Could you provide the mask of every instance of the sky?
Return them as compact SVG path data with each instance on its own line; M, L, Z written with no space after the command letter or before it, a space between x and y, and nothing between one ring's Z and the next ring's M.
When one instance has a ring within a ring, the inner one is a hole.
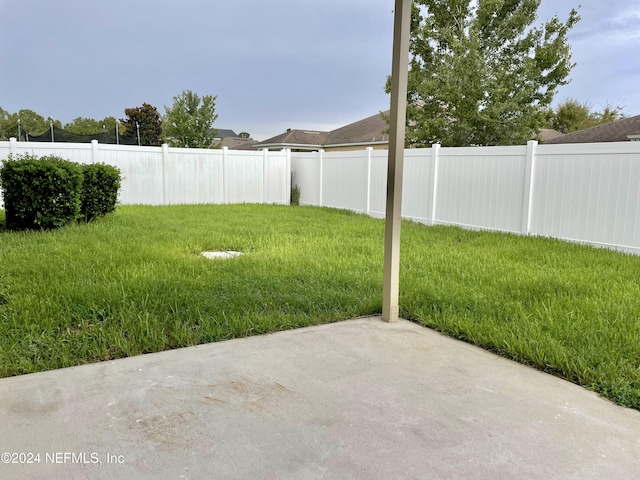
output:
M185 90L216 97L217 128L249 132L255 140L264 140L290 129L331 130L387 109L390 101L383 88L391 67L394 0L237 0L221 2L208 0L0 0L0 106L11 113L25 108L66 123L79 116L100 119L109 116L124 118L124 109L150 103L163 115L175 97ZM627 115L640 115L640 0L542 0L538 20L546 20L557 14L564 21L572 8L578 8L582 19L571 32L572 59L577 65L571 73L571 83L557 91L556 104L571 97L591 105L596 111L608 104L623 106Z

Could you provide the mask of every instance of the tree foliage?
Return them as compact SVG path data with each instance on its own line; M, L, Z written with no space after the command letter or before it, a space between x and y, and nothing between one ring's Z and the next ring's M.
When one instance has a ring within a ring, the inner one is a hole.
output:
M546 114L558 87L567 83L572 66L567 34L580 18L574 9L564 23L556 16L540 26L533 26L541 0L415 0L412 11L407 118L407 145L412 146L426 146L435 143L451 146L520 144L534 137L545 122Z
M207 95L201 97L189 90L185 90L179 95L173 98L173 105L169 108L165 107L165 115L163 119L163 128L167 141L171 146L195 148L211 148L217 135L217 131L212 126L218 117L215 113L215 102L218 97Z
M610 104L607 104L602 111L593 111L591 105L586 102L580 102L575 99L568 99L557 106L556 110L551 114L551 127L556 130L562 133L569 133L607 123L624 118L623 107L614 107Z
M104 131L114 131L116 124L116 119L112 116L108 116L101 120L98 120L90 118L77 117L63 127L66 131L80 135L89 135L103 132Z
M128 108L124 111L127 118L119 120L124 128L123 136L132 136L137 135L137 129L139 126L140 144L150 146L159 146L162 142L162 124L160 115L155 107L145 102L142 106L138 107Z
M8 134L5 130L8 126L7 123L9 116L9 112L0 107L0 141L4 140L8 140L10 138Z
M12 137L22 141L26 139L26 134L34 136L44 134L50 127L51 122L57 127L61 127L61 123L57 120L53 120L51 117L46 118L32 110L26 109L22 109L16 113L10 113L0 108L0 140L7 140Z

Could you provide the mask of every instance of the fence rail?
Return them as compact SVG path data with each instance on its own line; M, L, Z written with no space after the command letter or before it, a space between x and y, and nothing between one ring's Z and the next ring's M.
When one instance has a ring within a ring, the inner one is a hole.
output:
M405 151L402 216L427 224L444 224L560 238L565 240L609 247L638 254L640 250L640 142L589 144L539 145L534 141L524 146L451 148L409 149ZM301 188L301 204L344 208L383 218L385 209L387 152L369 149L359 152L321 152L292 154L293 183Z
M257 151L237 151L224 149L194 149L172 148L165 145L158 147L147 147L99 144L95 141L89 144L18 142L13 140L0 142L0 162L10 154L30 153L38 156L55 155L79 163L105 163L118 167L123 175L123 183L119 199L122 204L142 204L153 205L215 203L271 203L288 204L290 199L290 153L286 151L277 152ZM0 206L2 199L0 192Z

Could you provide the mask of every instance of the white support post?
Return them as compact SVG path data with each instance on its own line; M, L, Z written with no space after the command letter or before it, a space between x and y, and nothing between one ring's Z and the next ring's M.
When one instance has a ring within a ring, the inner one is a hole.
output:
M401 210L405 132L407 97L408 65L412 0L395 0L393 50L391 85L390 135L388 164L385 228L384 266L382 320L392 322L399 320L399 283Z
M531 221L533 202L533 187L535 164L535 155L538 142L534 140L527 142L526 160L525 166L523 202L522 219L522 234L529 235L531 231Z
M429 224L434 226L436 219L437 197L438 182L439 162L440 144L433 144L431 149L432 155L432 169L431 174L432 186L432 194L431 205L430 220Z
M93 164L98 163L99 154L98 149L98 141L94 139L95 140L91 140L92 158L92 162Z
M17 153L17 140L15 137L11 137L9 140L10 144L10 152L12 155L16 155Z
M366 147L366 167L367 171L366 176L366 197L365 212L368 216L370 213L371 188L371 175L372 157L373 147Z
M161 147L162 149L162 191L163 205L167 205L166 188L167 178L166 167L169 157L169 147L167 143L163 143Z
M319 206L322 207L323 205L323 172L324 168L323 161L323 156L324 150L319 148L318 152L319 158Z
M223 177L222 181L223 189L223 203L226 204L228 200L227 195L228 197L227 190L227 176L228 150L227 146L222 147L223 157Z

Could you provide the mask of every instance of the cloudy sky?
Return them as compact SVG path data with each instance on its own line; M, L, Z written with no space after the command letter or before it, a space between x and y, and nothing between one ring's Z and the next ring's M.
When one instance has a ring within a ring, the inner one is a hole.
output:
M388 108L389 99L382 88L390 71L394 0L237 0L221 2L208 0L0 0L0 107L12 113L26 107L66 123L79 116L99 119L107 116L124 117L123 109L147 102L157 107L161 114L183 90L217 96L217 127L249 132L260 141L291 128L330 130ZM558 91L557 102L570 97L590 103L596 110L608 103L624 106L626 115L640 115L640 1L634 0L542 0L539 19L548 19L557 12L562 20L579 3L582 20L570 35L575 63L571 84Z

